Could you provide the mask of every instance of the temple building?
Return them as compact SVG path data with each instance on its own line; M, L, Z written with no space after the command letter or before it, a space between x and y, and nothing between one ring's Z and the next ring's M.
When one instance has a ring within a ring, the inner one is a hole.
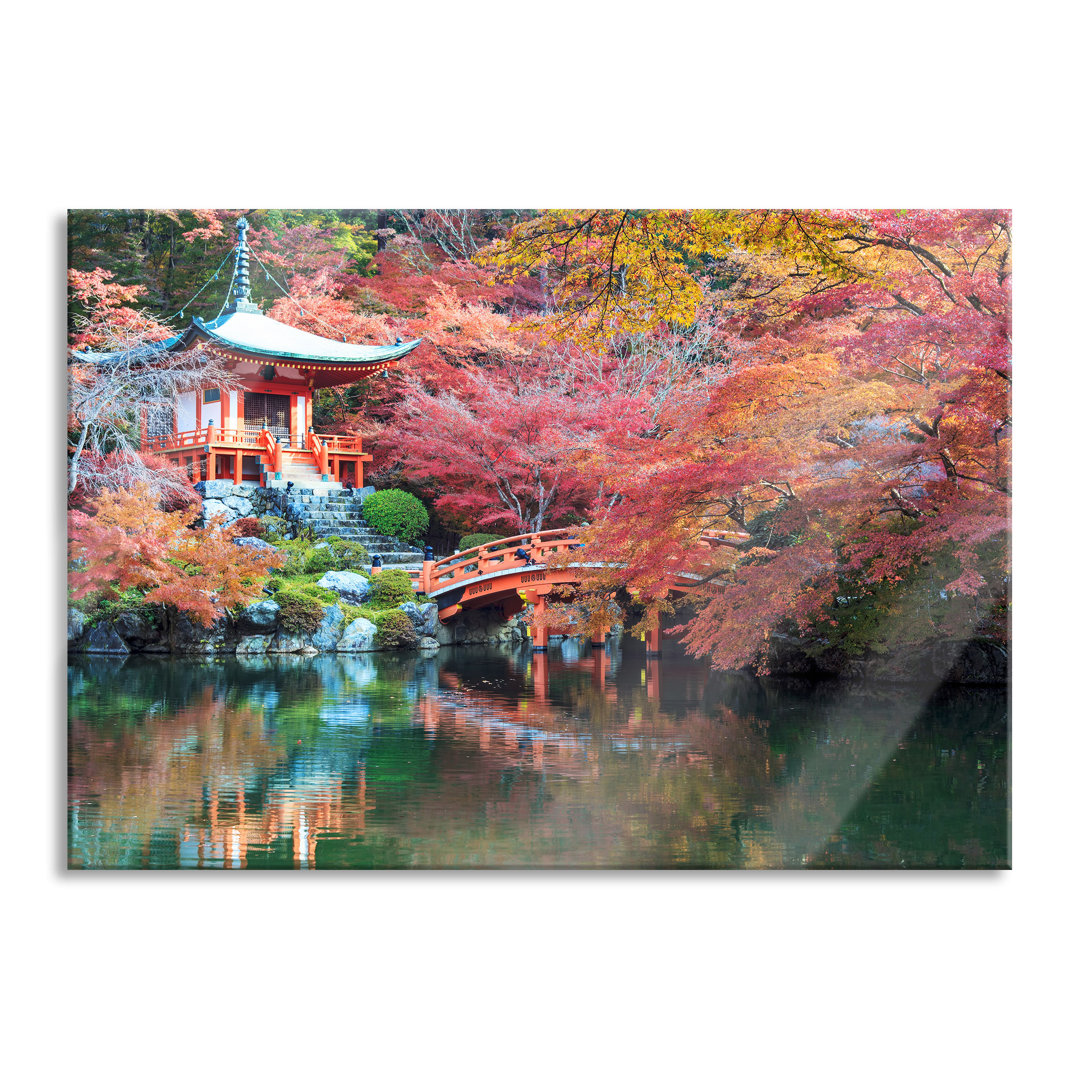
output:
M143 417L141 448L186 468L193 481L219 480L283 488L291 480L310 488L347 483L362 488L364 463L372 458L363 452L361 437L318 434L313 429L313 398L317 389L353 383L378 373L397 363L420 344L420 339L383 346L353 344L319 336L268 318L251 299L246 218L240 218L232 300L217 319L206 322L196 316L184 332L159 344L167 352L185 351L201 343L224 360L239 384L231 387L208 386L180 395L170 418Z

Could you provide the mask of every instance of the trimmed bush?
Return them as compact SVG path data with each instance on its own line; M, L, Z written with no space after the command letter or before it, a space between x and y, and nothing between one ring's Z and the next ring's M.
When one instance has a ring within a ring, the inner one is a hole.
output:
M407 572L399 569L385 569L371 577L372 585L371 602L378 607L395 607L402 603L415 600L417 595L413 588L412 581Z
M374 493L366 498L363 504L364 517L373 528L382 535L395 537L412 544L427 532L429 521L428 512L421 501L414 494L398 489L387 489Z
M279 623L283 630L294 633L311 634L317 630L322 620L326 605L335 602L338 597L331 591L312 584L298 584L283 580L274 594L274 599L280 606Z
M307 561L306 567L307 573L324 573L330 570L360 570L371 563L370 556L365 546L357 542L345 540L338 537L327 537L324 542L327 546L313 551Z
M459 543L459 550L465 550L495 542L504 538L498 535L483 533L474 533L462 537Z
M405 612L395 609L377 613L375 620L376 628L374 643L379 649L413 649L418 647L419 639L412 621Z

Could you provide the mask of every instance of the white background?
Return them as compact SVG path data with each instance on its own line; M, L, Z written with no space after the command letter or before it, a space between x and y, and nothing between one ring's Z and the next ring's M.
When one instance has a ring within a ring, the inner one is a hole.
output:
M4 815L6 1058L13 1076L294 1076L337 1069L383 1076L783 1076L1047 1076L1076 1067L1067 1037L1075 1020L1076 679L1075 460L1068 439L1077 430L1075 17L985 4L771 5L756 15L688 5L388 5L365 8L126 4L9 11L4 81L6 204L3 209L4 350L8 384L24 401L4 455L11 474L3 486ZM1013 871L994 873L465 873L298 875L78 874L64 868L63 466L64 212L67 206L1011 205L1016 210L1016 639Z

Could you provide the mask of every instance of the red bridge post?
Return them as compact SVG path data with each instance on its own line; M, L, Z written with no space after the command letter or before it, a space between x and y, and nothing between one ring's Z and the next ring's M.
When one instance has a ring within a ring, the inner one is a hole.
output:
M537 626L534 622L532 629L533 651L546 651L548 647L549 632L546 625ZM534 616L539 615L542 619L546 611L546 601L544 596L537 596L534 602Z

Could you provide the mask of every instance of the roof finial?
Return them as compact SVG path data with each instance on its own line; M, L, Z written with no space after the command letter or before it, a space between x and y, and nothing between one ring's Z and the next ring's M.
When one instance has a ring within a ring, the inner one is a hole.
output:
M245 311L252 312L258 312L258 307L251 301L251 293L249 273L249 249L246 237L246 231L250 227L246 217L242 216L237 220L238 239L236 259L235 283L233 291L233 301L229 309L230 313Z

